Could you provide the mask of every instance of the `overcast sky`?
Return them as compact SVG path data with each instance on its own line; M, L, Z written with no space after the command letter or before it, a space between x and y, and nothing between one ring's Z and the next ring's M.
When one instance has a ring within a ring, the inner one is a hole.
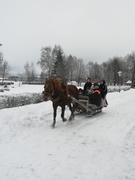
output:
M61 46L66 55L73 55L84 60L85 64L90 61L101 63L115 56L121 56L123 57L129 53L133 52L135 49L135 0L0 0L0 41L3 45L0 49L3 53L4 57L15 71L20 72L27 60L30 62L32 61L36 64L40 57L40 51L43 46L49 46L54 47L55 44Z

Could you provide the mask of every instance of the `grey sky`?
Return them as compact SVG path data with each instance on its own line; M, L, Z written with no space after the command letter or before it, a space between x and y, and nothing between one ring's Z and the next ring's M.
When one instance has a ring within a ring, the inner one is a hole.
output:
M122 56L122 57L135 50L135 0L0 0L0 43L4 44L0 48L2 51L6 60L7 60L14 70L20 72L27 60L30 62L32 61L36 64L40 57L40 49L44 46L49 46L54 47L54 44L61 45L66 55L72 54L78 58L82 58L86 64L90 60L100 63L106 61L114 56Z

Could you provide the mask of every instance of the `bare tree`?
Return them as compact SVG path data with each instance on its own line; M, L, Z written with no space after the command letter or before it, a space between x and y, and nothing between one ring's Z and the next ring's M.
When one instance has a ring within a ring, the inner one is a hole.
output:
M93 68L93 64L95 64L91 61L89 61L87 65L86 63L86 79L87 77L92 78L93 76L92 72Z
M4 60L2 52L0 52L0 74L2 77L2 64Z
M128 69L128 70L131 75L132 82L132 86L135 86L135 52L131 52L133 53L127 55L126 58L128 66L127 65Z
M101 69L99 64L96 62L93 64L92 75L93 73L93 79L97 79L97 80L101 79L101 75L100 70Z
M114 85L117 84L118 84L119 79L118 75L118 71L122 71L121 66L120 67L121 63L120 62L122 58L120 57L113 57L113 58L109 60L109 64L112 76L114 84Z
M97 62L93 63L91 60L86 66L86 72L87 70L86 76L91 78L93 80L100 80L102 78L103 74L102 70L101 65L100 66Z
M48 46L49 47L43 47L41 50L41 55L40 59L37 64L39 64L43 72L44 73L48 76L50 76L52 74L53 62L52 52L52 48Z
M85 76L85 67L84 63L82 59L77 59L76 62L75 74L75 78L79 85L81 83Z
M8 74L10 69L10 67L7 61L5 59L2 63L1 73L2 77L2 84L5 78Z
M103 62L101 65L102 76L101 74L102 79L103 79L109 84L114 84L114 80L112 72L112 67L109 62Z
M36 75L35 67L33 62L32 61L30 65L29 63L28 60L24 66L25 72L24 72L26 79L29 83L33 81L35 81Z
M77 62L76 64L77 58L72 56L73 55L69 55L67 58L66 64L67 74L67 79L71 81L75 80L75 72L76 66Z

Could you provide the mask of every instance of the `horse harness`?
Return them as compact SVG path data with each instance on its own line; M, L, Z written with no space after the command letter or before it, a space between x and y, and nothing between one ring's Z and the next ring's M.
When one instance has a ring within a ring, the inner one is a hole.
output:
M49 96L51 101L54 102L56 102L60 100L61 99L65 98L69 98L70 97L67 93L67 85L66 87L66 91L64 92L65 91L61 92L63 91L59 92L56 92L53 87L53 84L52 86L52 92L51 93L46 91L43 91L43 94L45 94Z

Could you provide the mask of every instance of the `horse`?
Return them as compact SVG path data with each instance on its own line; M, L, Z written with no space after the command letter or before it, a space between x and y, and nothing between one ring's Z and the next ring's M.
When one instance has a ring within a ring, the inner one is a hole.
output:
M44 90L43 93L43 97L44 101L52 100L53 110L53 120L52 127L54 128L56 123L57 107L60 106L61 108L61 117L63 121L64 122L68 120L64 117L65 111L65 107L66 105L70 107L69 108L71 112L71 114L69 118L70 121L74 119L74 113L77 108L77 103L73 100L74 98L78 100L79 98L79 92L76 86L72 85L67 85L67 83L62 79L64 78L58 77L50 77L45 80Z

